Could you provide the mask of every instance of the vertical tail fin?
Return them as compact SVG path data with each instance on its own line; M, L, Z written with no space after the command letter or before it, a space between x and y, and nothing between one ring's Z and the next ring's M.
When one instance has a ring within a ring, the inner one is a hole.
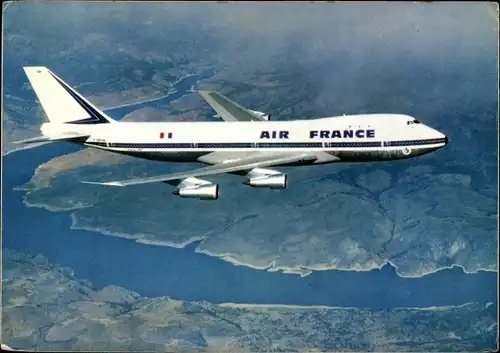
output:
M47 116L51 123L93 124L112 123L118 123L98 109L72 88L61 79L45 67L23 67L24 70Z

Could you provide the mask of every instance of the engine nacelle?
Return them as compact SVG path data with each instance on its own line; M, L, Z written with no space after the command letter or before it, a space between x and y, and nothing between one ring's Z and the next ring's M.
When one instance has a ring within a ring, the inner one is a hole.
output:
M190 198L196 198L202 200L217 200L219 196L219 184L207 184L209 185L204 185L189 187L182 187L175 190L173 194L181 197Z
M271 115L269 114L264 113L262 112L251 110L249 110L253 113L263 118L268 121L272 120L271 119Z
M275 189L282 189L287 188L288 185L287 174L277 174L273 175L265 176L250 178L243 183L253 187L265 187Z

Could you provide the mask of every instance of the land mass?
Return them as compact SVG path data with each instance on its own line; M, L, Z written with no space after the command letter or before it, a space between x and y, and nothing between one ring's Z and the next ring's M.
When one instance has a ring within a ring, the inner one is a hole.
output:
M194 351L245 352L254 351L407 351L441 350L450 351L475 351L494 350L496 346L497 310L495 303L472 303L454 307L432 307L421 309L406 308L378 311L350 308L223 304L217 305L207 302L193 302L174 300L167 297L147 298L123 288L111 285L97 290L89 281L77 277L70 268L62 267L50 263L40 255L34 256L3 249L3 343L15 349L56 350L89 350L102 349L109 350Z
M236 265L306 275L314 271L334 269L353 270L368 270L381 267L390 261L400 276L421 276L456 264L470 273L481 269L497 271L496 242L496 193L479 183L483 176L466 165L452 166L442 165L438 160L447 159L446 151L418 159L384 164L348 165L342 164L289 170L292 181L288 190L258 190L240 185L235 176L220 176L215 179L226 192L221 200L210 204L177 198L168 194L168 186L159 184L119 189L81 184L79 180L114 180L186 170L184 165L144 161L97 150L85 149L55 158L39 166L30 182L20 188L27 191L25 202L28 206L43 207L52 211L72 211L73 229L82 229L135 239L143 243L181 247L193 241L203 239L196 251L219 257ZM153 121L166 116L172 121L210 120L211 111L197 94L189 94L165 107L137 109L125 117L126 121ZM59 183L69 186L61 190L50 186ZM89 187L100 192L87 193ZM156 198L148 197L153 194L166 196ZM182 217L175 217L181 208Z

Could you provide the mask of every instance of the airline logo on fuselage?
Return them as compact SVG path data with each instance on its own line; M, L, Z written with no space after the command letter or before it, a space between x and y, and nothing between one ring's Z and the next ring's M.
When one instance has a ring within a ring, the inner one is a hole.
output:
M371 129L366 130L362 129L356 130L314 130L310 131L310 139L319 138L355 138L353 137L360 138L375 138L375 130Z
M276 139L288 139L289 137L289 131L285 131L281 130L282 131L262 131L260 135L260 139L271 139L269 138Z
M311 130L309 134L311 139L318 139L349 138L375 138L375 130L371 129L359 129L355 130L349 129L351 130ZM289 139L289 131L269 131L265 130L260 132L260 139Z

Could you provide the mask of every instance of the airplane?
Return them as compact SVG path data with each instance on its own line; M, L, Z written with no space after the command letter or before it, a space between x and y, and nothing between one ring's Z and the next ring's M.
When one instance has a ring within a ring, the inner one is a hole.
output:
M175 186L173 194L181 197L216 201L219 197L219 185L200 178L226 173L247 177L243 184L253 187L281 189L288 187L288 174L269 168L348 162L367 162L397 160L420 156L444 147L448 142L447 136L408 115L398 114L370 114L348 115L289 121L271 121L271 115L246 108L215 91L198 91L223 121L203 122L120 122L111 118L96 107L46 67L36 66L22 67L49 121L40 127L42 136L17 142L32 143L55 141L64 141L116 153L152 160L175 162L198 162L206 165L198 169L171 174L116 181L81 181L82 183L112 186L128 186L162 182Z

